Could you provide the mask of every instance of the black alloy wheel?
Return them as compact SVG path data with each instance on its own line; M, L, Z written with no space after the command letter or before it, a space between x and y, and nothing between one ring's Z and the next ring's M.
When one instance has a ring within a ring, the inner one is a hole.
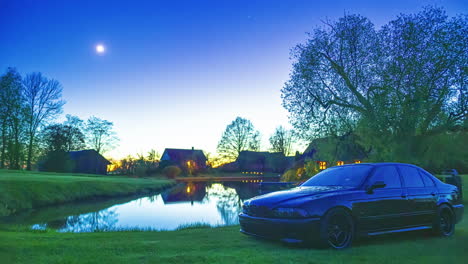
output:
M345 209L337 208L329 211L324 217L321 224L321 236L322 244L328 247L339 249L347 248L351 245L354 235L354 222L352 217Z

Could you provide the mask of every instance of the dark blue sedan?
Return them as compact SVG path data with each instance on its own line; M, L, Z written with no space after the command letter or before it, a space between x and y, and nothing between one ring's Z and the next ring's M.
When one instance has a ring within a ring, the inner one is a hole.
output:
M356 164L333 167L319 173L304 183L299 187L255 197L244 202L243 211L239 216L241 231L245 234L291 242L309 242L338 249L349 247L355 237L425 229L432 229L435 234L442 236L451 236L454 232L455 224L461 220L464 208L458 188L442 182L426 171L414 165L394 163L377 163L373 164Z

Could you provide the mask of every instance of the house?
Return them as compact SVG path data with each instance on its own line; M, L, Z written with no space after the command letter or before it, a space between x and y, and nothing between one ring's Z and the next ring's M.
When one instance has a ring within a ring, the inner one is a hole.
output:
M262 172L260 173L269 172L276 172L280 173L284 172L287 168L291 166L294 159L294 157L286 157L283 153L279 152L273 153L269 152L242 151L241 151L236 161L238 168L241 172Z
M364 148L363 146L358 143L358 137L353 134L346 134L346 135L334 137L327 137L315 139L311 142L304 152L301 159L303 161L311 160L316 161L320 171L332 166L348 164L349 163L359 163L368 156L369 151Z
M161 162L173 165L176 165L182 168L186 168L189 170L197 170L206 168L207 159L205 155L202 150L197 150L192 147L192 149L178 149L166 148L163 153L161 158Z
M89 150L73 151L68 152L69 157L72 162L72 172L77 173L99 174L103 175L107 175L107 166L111 164L111 163L96 151L92 149Z

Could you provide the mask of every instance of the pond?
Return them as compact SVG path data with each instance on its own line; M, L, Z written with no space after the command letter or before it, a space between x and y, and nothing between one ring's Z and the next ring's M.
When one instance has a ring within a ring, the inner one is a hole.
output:
M259 185L254 183L225 182L227 183L196 183L180 184L162 193L143 197L131 197L107 200L82 202L43 208L22 213L0 220L5 224L11 224L29 227L33 229L53 228L60 232L85 232L123 230L173 230L183 227L195 225L225 226L238 224L238 215L241 211L243 201L253 197L259 194Z

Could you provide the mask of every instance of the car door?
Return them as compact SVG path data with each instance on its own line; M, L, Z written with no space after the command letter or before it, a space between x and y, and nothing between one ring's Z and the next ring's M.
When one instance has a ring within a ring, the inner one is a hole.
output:
M358 223L358 228L363 232L369 233L394 229L396 229L405 224L404 214L408 205L408 201L406 195L405 190L402 186L402 182L399 173L394 165L386 165L375 168L365 183L365 188L378 181L382 181L387 185L383 188L374 189L372 192L366 192L361 200L355 202L353 206L359 220Z
M429 225L433 221L436 208L437 198L437 189L432 180L423 179L420 170L415 167L407 165L399 165L398 169L403 179L403 183L406 189L408 195L409 205L407 213L409 219L408 226L414 226Z

